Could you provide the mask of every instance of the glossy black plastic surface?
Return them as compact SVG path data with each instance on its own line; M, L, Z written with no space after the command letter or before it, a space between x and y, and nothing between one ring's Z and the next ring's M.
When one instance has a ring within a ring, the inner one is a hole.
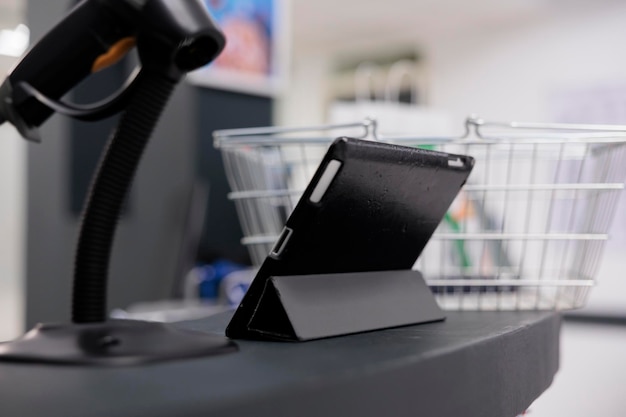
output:
M23 136L30 139L38 139L34 129L44 123L62 103L50 106L94 71L94 62L123 38L135 37L142 68L160 73L175 81L181 78L185 73L209 63L220 53L225 44L224 36L200 0L84 0L71 10L68 15L36 43L11 72L0 88L0 123L6 119L16 126ZM82 116L89 117L89 112L83 112Z
M279 255L267 257L227 329L227 336L235 338L256 337L249 329L249 325L267 280L273 276L320 274L411 269L413 265L470 173L474 162L473 157L454 155L416 148L340 137L330 148L313 178L286 224L293 232ZM341 167L319 203L310 202L310 197L331 160L341 161Z

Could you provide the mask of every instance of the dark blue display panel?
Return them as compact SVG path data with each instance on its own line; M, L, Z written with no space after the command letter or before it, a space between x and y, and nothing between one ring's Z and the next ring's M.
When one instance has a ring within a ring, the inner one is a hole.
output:
M249 258L246 248L241 245L242 234L234 204L226 198L230 190L226 179L224 167L220 151L214 148L212 134L215 130L261 126L269 126L272 122L272 99L268 98L225 91L199 88L197 97L198 127L198 150L196 158L198 176L209 188L209 201L207 207L204 230L200 247L200 257L209 261L213 258L221 257L249 264Z

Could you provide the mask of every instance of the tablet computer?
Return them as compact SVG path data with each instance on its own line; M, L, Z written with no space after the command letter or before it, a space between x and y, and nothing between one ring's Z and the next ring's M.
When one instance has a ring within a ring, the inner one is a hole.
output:
M273 276L284 276L411 269L472 170L474 160L471 156L455 155L418 148L342 137L336 140L330 147L291 215L272 250L265 260L226 329L226 335L233 338L255 337L255 330L248 327L268 279Z

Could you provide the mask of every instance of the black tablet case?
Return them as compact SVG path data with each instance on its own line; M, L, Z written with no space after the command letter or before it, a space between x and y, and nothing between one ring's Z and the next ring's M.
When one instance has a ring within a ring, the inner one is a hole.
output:
M225 331L228 337L235 338L294 340L306 340L412 323L411 319L398 321L398 317L415 317L415 305L407 306L403 297L417 287L405 284L408 279L421 280L419 272L410 270L470 173L474 162L473 158L410 147L340 137L331 146L286 224L288 240L280 239L280 254L267 257ZM313 317L310 310L298 309L298 304L284 300L295 292L300 298L310 293L312 303L334 302L347 318L341 324L327 315ZM310 202L310 197L331 160L341 161L341 166L319 203ZM427 313L425 321L441 320L444 316L433 299L413 300ZM370 297L372 303L387 307L371 309L362 301ZM361 281L353 275L345 273L360 273ZM309 276L298 281L292 276ZM311 318L297 320L294 316ZM387 317L381 320L381 310ZM354 283L360 284L357 292ZM355 295L350 297L350 287Z

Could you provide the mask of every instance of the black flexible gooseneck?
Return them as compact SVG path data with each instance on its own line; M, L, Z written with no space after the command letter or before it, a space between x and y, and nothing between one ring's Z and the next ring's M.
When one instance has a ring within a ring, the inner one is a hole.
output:
M143 70L138 76L134 94L130 100L117 128L113 133L93 182L83 215L78 242L75 261L72 313L72 320L76 323L89 323L105 321L107 316L107 283L109 260L117 224L124 201L146 145L175 86L176 82L161 75Z

